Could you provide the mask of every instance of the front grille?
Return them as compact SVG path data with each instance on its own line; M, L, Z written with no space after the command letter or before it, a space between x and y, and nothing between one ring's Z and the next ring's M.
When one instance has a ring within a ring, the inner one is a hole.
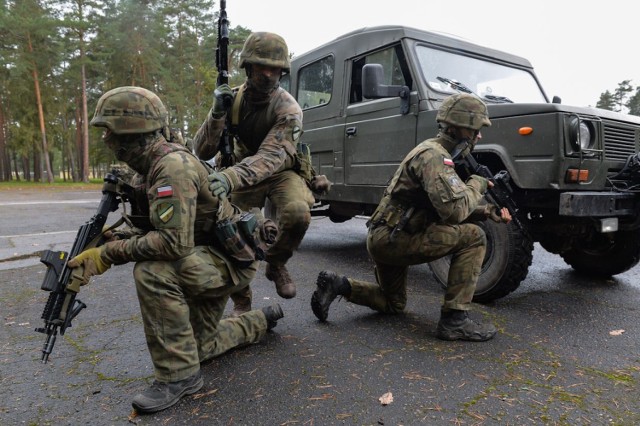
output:
M605 159L613 161L626 161L628 156L636 153L636 147L638 144L637 138L638 128L632 125L603 120L604 130L604 143Z

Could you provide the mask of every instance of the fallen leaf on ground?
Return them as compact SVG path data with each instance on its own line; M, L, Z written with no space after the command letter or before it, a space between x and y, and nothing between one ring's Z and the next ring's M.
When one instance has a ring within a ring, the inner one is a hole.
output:
M620 330L613 330L608 333L613 336L617 336L622 334L626 331L622 329L618 329Z
M382 405L387 405L393 402L393 397L391 392L387 392L380 397L379 400Z

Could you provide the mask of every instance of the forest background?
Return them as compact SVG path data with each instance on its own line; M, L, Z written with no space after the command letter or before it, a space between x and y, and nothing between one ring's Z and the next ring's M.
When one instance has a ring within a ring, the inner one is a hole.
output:
M90 177L101 179L115 159L111 152L99 143L101 131L88 125L99 96L110 89L127 85L142 86L157 93L169 109L172 127L188 135L194 135L210 107L216 82L215 51L217 43L218 3L210 0L0 0L0 181L38 181L51 183L55 180L88 182ZM640 116L640 87L633 87L630 80L624 80L612 91L603 91L596 107ZM239 85L245 77L236 66L244 41L252 30L234 24L230 16L229 53L230 85Z

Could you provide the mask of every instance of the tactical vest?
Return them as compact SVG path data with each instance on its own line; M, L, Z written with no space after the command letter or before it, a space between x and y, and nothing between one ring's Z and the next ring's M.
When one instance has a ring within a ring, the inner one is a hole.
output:
M295 162L291 167L294 171L304 179L309 187L313 178L317 174L312 165L310 150L310 146L299 141L296 145L296 155ZM245 85L239 87L234 99L231 111L231 117L230 132L231 136L235 141L239 141L238 128L240 121L240 116ZM252 155L246 148L244 142L242 145L235 143L233 151L236 158L243 158L248 155ZM273 109L273 105L271 102L267 109L267 116L271 116Z
M408 210L416 208L416 202L412 200L401 200L394 196L394 191L401 175L401 171L406 163L410 161L417 156L432 148L429 146L420 144L413 149L405 158L392 178L391 182L385 190L384 194L378 206L367 223L370 228L375 228L381 225L385 225L391 228L395 228L406 214ZM437 220L437 214L433 208L421 209L419 206L417 211L411 210L405 220L409 220L414 216L420 216L421 222L432 222ZM428 200L426 204L431 204Z

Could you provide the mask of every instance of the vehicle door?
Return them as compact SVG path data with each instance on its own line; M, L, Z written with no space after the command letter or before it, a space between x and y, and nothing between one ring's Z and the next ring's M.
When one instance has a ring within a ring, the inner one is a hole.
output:
M384 73L384 84L389 85L407 86L413 92L413 81L401 43L365 54L351 60L351 77L348 83L349 104L346 109L346 122L344 138L346 185L377 185L386 186L402 159L416 145L416 136L417 116L411 111L407 114L401 114L401 100L398 96L375 99L368 99L363 96L362 83L362 69L364 65L373 63L382 65ZM417 94L412 94L411 98L416 99Z

